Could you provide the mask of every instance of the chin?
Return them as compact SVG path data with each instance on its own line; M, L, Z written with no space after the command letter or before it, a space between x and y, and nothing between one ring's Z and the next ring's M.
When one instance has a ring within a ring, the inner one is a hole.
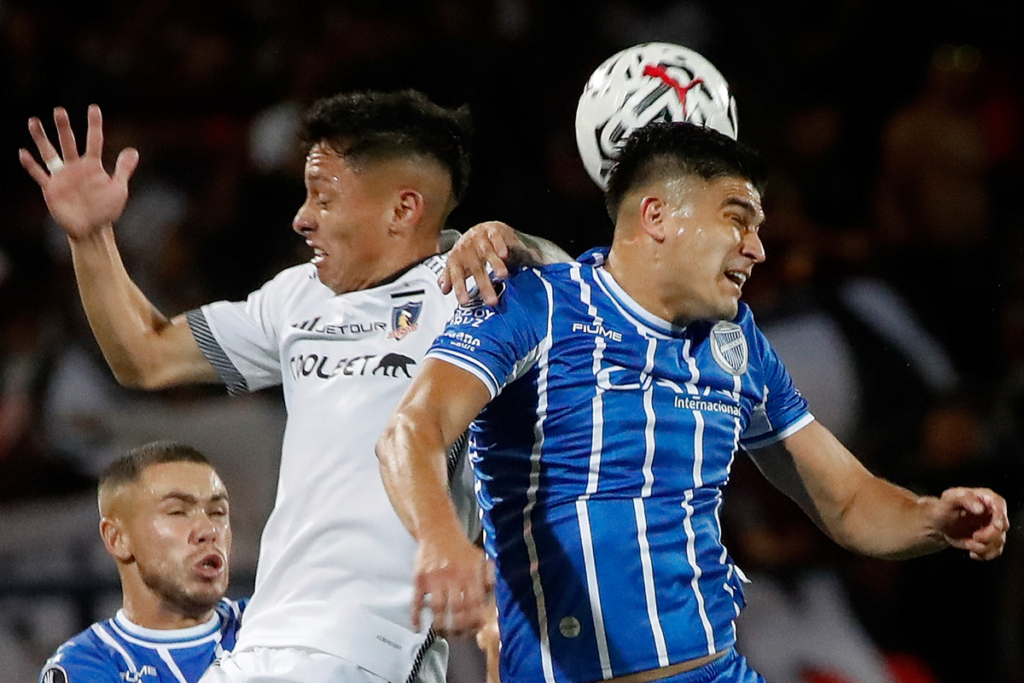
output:
M708 315L702 317L702 319L712 322L727 321L731 321L736 318L738 311L738 303L734 303L731 305L725 305L711 310Z
M181 594L179 602L186 610L195 614L200 614L208 611L214 608L226 594L227 585L219 586L211 586Z

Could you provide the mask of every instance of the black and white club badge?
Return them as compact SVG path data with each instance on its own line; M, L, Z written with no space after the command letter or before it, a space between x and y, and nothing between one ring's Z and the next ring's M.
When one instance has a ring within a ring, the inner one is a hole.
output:
M748 348L747 341L740 326L734 323L722 321L715 324L711 331L710 338L712 354L718 365L728 372L735 376L740 376L746 373L748 368Z

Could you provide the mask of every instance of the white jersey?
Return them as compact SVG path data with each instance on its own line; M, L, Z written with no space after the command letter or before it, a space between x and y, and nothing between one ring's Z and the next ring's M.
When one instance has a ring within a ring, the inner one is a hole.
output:
M338 295L321 283L312 264L286 269L243 302L217 302L187 314L194 337L232 394L281 384L288 414L275 505L262 534L255 588L235 650L262 647L294 647L314 649L350 660L390 681L405 681L427 634L413 633L410 616L415 542L392 508L382 483L374 447L388 419L457 304L453 295L443 295L436 281L445 257L435 255L371 289Z

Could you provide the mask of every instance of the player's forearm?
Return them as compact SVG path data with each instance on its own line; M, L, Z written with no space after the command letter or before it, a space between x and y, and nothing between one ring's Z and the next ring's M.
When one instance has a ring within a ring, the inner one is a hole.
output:
M107 362L119 382L129 387L154 388L176 383L168 373L171 348L162 337L171 326L171 321L158 311L129 277L116 245L112 226L108 226L87 236L69 240L81 299L91 328Z
M832 513L822 514L823 521L829 533L836 542L849 549L870 556L888 559L903 559L936 552L948 546L937 526L938 499L927 496L920 496L877 477L868 476L848 501Z
M419 415L413 407L406 405L396 411L377 443L376 452L379 459L383 483L394 508L404 525L419 542L431 537L444 538L452 534L465 535L448 491L445 439L440 429L429 422L427 416Z
M939 551L947 545L937 527L939 511L936 498L922 497L875 476L820 423L812 422L780 443L753 454L758 465L769 480L797 502L826 534L845 548L871 556L896 559Z

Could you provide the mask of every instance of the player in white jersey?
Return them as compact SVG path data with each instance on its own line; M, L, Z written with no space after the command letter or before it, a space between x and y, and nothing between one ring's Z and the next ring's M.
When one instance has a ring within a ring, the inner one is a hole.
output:
M122 151L111 176L101 167L102 125L99 107L91 106L85 155L79 156L66 112L55 111L61 154L49 142L37 118L28 124L46 170L24 149L20 161L40 185L52 215L69 235L82 302L108 363L121 383L150 389L195 382L224 382L233 393L282 384L288 413L276 501L262 538L254 593L236 651L208 673L219 680L362 681L444 680L447 645L414 628L410 618L412 568L416 546L386 500L373 450L379 431L457 302L437 284L446 257L437 255L440 230L465 190L468 176L469 112L441 108L416 92L354 93L321 100L312 107L304 123L306 197L292 224L314 253L310 263L286 269L243 302L218 302L170 319L155 310L126 274L115 245L113 225L125 206L128 180L139 160L135 150ZM515 238L492 226L474 233L480 240L456 251L467 257L465 272L479 272L479 262L497 264Z
M589 681L764 682L735 651L733 621L743 606L742 577L722 543L719 515L731 463L740 447L748 451L768 478L798 502L826 533L847 548L878 557L905 558L955 546L984 561L1001 554L1008 526L1005 500L990 490L954 488L937 497L918 496L870 474L809 412L783 365L739 299L743 286L764 254L758 231L764 219L760 196L767 173L757 154L715 131L680 123L650 125L632 134L612 171L605 200L616 225L611 249L593 250L574 263L520 270L507 280L495 307L477 301L461 307L435 344L377 446L386 488L401 517L419 542L414 611L429 605L436 627L474 625L483 554L459 536L442 468L446 446L473 421L472 450L485 526L485 547L496 563L502 674L506 680L585 683Z
M246 600L236 601L224 597L228 585L231 544L228 493L213 467L203 455L191 447L172 442L155 442L136 448L107 467L100 476L98 487L100 531L106 550L116 561L122 589L122 607L113 618L97 623L63 644L44 666L39 683L121 683L132 680L153 683L196 683L213 661L234 646Z

